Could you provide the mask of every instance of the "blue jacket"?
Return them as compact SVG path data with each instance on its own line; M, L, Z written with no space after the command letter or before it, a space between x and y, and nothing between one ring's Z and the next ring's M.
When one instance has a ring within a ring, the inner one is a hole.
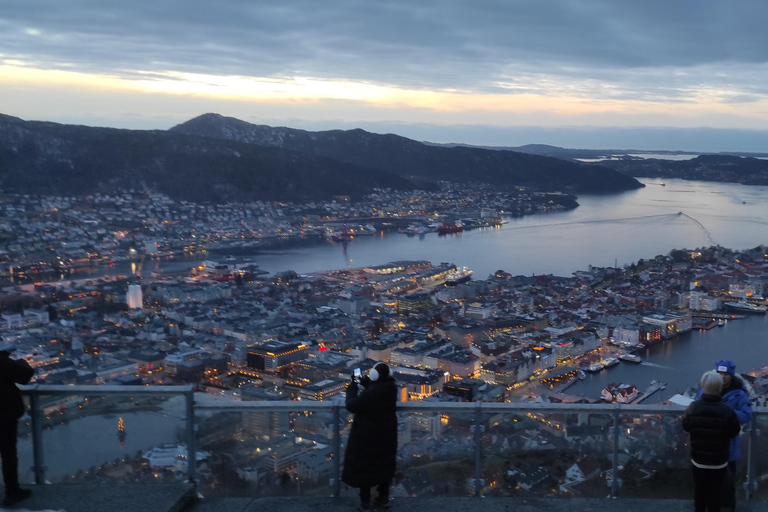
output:
M743 425L752 421L753 414L750 395L751 387L738 373L732 378L730 387L722 391L722 401L733 409L741 425ZM729 450L729 461L737 461L740 453L740 436L738 435L731 439ZM700 389L696 398L700 400L702 393Z

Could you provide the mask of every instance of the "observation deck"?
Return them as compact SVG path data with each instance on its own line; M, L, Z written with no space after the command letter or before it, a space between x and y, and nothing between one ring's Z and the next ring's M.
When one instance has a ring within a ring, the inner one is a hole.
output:
M35 385L21 388L30 401L30 419L20 423L19 468L22 485L34 490L31 498L17 505L20 509L78 512L102 511L215 512L281 510L295 512L356 511L357 491L339 482L345 439L351 418L340 401L232 401L194 392L193 386L69 386ZM392 492L391 512L504 511L572 511L631 512L645 510L660 512L692 509L693 491L686 435L676 426L683 407L674 405L410 402L399 404L400 440L397 481L422 480L422 487L398 485ZM737 481L738 512L768 512L768 441L761 428L768 420L768 407L755 407L754 421L742 433L742 454ZM601 463L590 475L573 475L575 462L591 456ZM185 447L170 458L150 455L160 439L162 448ZM125 436L117 436L117 418L124 418ZM187 464L187 453L197 454L197 464ZM62 413L62 404L69 404L70 412ZM88 466L95 457L106 461ZM141 431L142 422L148 424L151 431Z

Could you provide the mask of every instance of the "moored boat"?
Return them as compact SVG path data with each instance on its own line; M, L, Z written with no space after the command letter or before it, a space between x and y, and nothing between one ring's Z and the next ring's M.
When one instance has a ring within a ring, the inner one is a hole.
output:
M459 233L463 231L464 227L460 220L455 223L443 223L437 227L438 234L442 235L454 233Z
M741 313L758 314L765 314L768 309L764 306L759 305L748 302L742 299L741 301L735 302L727 302L723 305L728 309L732 309Z
M605 366L605 365L602 360L593 363L589 365L586 369L586 371L593 372L598 372L602 370Z
M642 362L642 358L634 354L629 353L625 353L618 356L618 360L619 359L623 361L634 363L640 363Z

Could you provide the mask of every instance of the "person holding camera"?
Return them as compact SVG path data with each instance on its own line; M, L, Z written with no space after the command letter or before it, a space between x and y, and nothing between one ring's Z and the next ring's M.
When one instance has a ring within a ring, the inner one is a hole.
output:
M354 415L353 422L345 454L342 481L355 488L359 488L360 504L358 508L359 512L367 512L374 508L389 508L389 487L396 468L397 436L397 418L396 414L397 388L395 381L390 375L390 369L385 363L381 362L376 364L367 376L361 378L353 376L346 393L346 409ZM376 485L378 494L375 500L371 503L371 489Z
M0 457L2 461L2 471L5 488L5 495L2 502L2 506L11 506L27 498L32 494L31 490L20 487L18 473L17 438L18 432L18 420L24 413L24 404L22 396L16 384L28 384L35 372L24 359L11 359L9 351L0 351Z

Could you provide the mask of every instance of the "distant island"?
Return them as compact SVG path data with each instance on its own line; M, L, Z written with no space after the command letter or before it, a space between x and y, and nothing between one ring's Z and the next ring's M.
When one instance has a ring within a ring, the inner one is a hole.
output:
M595 165L615 170L629 176L636 177L667 178L721 182L739 183L747 185L768 185L768 153L721 153L705 154L680 151L653 151L630 149L572 149L540 144L532 144L518 147L489 148L488 149L508 150L575 161L592 161ZM667 156L671 158L653 158Z
M0 187L5 193L79 195L131 187L162 192L175 199L214 203L257 200L300 201L326 200L342 194L356 200L378 187L399 190L436 190L438 181L489 183L499 187L528 187L535 190L569 193L610 193L639 188L644 186L633 178L609 168L525 153L462 147L438 147L391 134L381 135L359 130L316 132L256 125L215 114L205 114L168 130L122 130L23 120L0 114Z

